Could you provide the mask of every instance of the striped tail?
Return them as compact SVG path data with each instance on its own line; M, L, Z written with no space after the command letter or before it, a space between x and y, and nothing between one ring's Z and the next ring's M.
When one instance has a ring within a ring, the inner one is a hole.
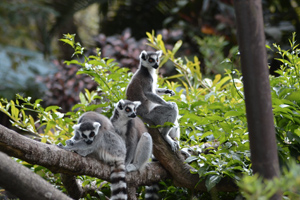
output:
M146 186L145 189L146 189L145 194L145 200L158 200L159 198L158 191L159 193L159 187L158 183L154 183L154 184L150 186Z
M123 163L116 163L116 165L112 166L111 169L110 182L111 180L111 200L127 200L127 185L125 179L126 173L125 168L125 164Z

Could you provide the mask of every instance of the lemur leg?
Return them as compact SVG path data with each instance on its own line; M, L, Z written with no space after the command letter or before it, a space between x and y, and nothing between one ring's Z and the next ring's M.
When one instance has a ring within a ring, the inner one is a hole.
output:
M136 151L133 162L132 164L128 164L126 167L126 171L129 172L139 170L145 165L151 156L152 154L152 139L150 134L146 132L144 132L139 141L137 146Z
M180 137L180 128L177 118L174 123L174 127L171 128L173 129L171 129L169 134L172 139L177 140L179 141Z
M153 109L147 114L143 116L147 120L151 121L156 125L164 125L165 122L177 123L176 122L178 114L178 108L176 103L172 102L171 101L170 106L165 105L161 105L157 106ZM163 127L159 129L165 141L169 143L173 151L176 151L179 147L179 146L178 142L173 140L170 136L171 131L176 127Z

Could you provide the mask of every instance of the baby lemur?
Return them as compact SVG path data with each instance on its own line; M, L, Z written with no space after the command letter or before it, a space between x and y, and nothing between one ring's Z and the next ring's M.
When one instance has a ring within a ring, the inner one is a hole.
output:
M71 139L66 141L66 146L63 146L61 143L57 146L66 150L78 152L77 153L82 156L90 156L102 161L103 161L111 166L111 173L110 177L111 185L111 199L127 199L127 192L126 190L127 186L125 180L126 171L125 170L125 165L126 147L124 142L122 138L116 133L114 128L110 120L105 116L95 112L85 112L79 119L77 125L74 125L74 129L75 133Z
M137 117L136 113L136 109L141 103L137 101L121 100L116 104L111 120L111 121L117 133L122 137L126 144L127 151L126 152L126 160L125 158L126 170L129 172L141 169L147 162L150 158L152 153L152 139L145 126L142 120Z
M159 59L162 55L162 51L150 52L142 51L140 55L140 64L138 69L132 78L126 89L126 96L128 100L135 101L140 101L141 103L137 110L137 113L145 122L156 125L163 125L167 122L170 122L176 125L174 127L166 126L159 129L165 141L169 143L173 151L176 151L179 147L179 143L175 139L180 140L180 132L178 124L178 108L176 102L167 102L158 95L167 94L174 95L175 93L171 90L167 89L157 88L157 75L156 70L159 65Z

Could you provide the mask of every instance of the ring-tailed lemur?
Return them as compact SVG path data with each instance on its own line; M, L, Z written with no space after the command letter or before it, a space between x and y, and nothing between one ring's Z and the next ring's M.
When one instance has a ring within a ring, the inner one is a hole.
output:
M163 137L170 145L173 151L176 151L179 147L179 143L175 139L180 140L180 132L178 124L178 108L176 102L167 102L158 95L167 94L173 95L175 94L172 90L166 89L157 88L157 75L156 70L159 65L159 59L162 55L162 51L150 52L142 51L140 55L140 64L138 70L136 71L127 87L126 92L127 99L133 101L140 101L141 103L137 110L137 114L147 123L152 123L155 125L163 125L167 122L170 122L176 125L173 127L168 126L159 129Z
M145 126L142 120L137 117L136 113L136 109L141 103L137 101L121 100L116 104L111 120L111 121L117 133L122 137L126 144L127 151L126 152L126 160L125 158L126 170L129 172L142 169L142 168L147 162L150 158L152 153L152 139Z
M126 173L125 168L126 146L122 138L116 133L114 128L110 120L105 116L95 112L85 112L79 119L77 125L74 125L74 129L75 133L71 139L66 141L66 146L63 146L61 143L57 145L63 149L76 152L82 156L90 156L105 162L111 166L111 173L110 177L111 185L111 199L127 199L127 186L125 181L125 177Z

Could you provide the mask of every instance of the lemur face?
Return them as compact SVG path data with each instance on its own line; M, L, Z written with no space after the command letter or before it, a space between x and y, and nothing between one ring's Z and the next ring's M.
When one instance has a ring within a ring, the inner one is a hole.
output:
M160 62L159 58L161 57L162 53L162 51L150 52L142 51L140 55L140 59L142 66L143 66L149 69L154 69L152 68L157 69L159 66L159 60Z
M136 115L136 111L137 107L141 104L139 101L120 100L118 103L118 107L117 107L119 111L119 113L124 115L128 117L129 118L134 118L138 115Z
M81 138L87 145L92 144L95 138L95 137L98 133L98 131L101 126L102 125L98 122L92 122L94 123L88 122L84 122L79 124L78 124L73 127L75 132L76 132L76 136L77 134L79 138L78 137L79 141Z

